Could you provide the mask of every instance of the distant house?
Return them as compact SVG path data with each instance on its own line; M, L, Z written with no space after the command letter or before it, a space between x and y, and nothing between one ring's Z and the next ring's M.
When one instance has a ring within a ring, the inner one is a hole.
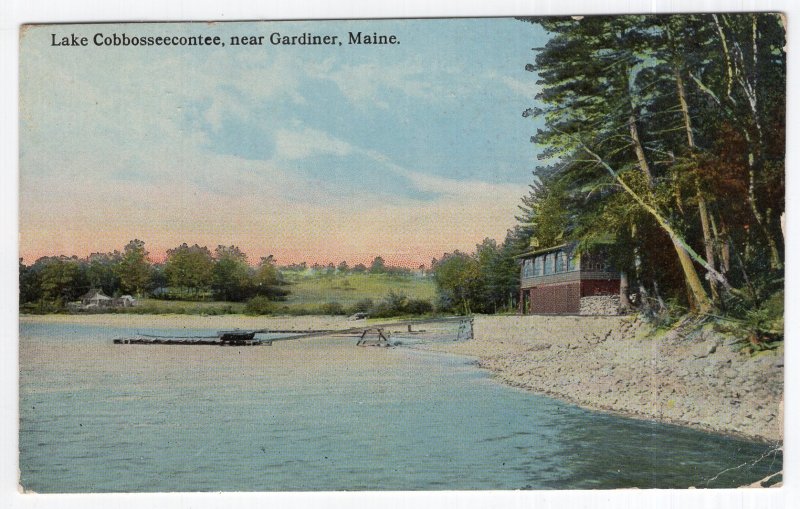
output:
M517 257L521 269L519 304L519 313L550 314L617 314L620 288L620 273L611 265L602 249L597 249L588 253L578 254L575 242L524 253Z
M113 299L104 294L101 289L92 289L81 297L81 304L84 308L111 307L113 304Z
M81 297L80 302L71 303L70 308L77 311L84 310L91 310L99 308L107 308L132 307L136 305L136 299L130 295L124 295L117 298L112 298L104 294L101 289L92 289Z
M133 296L129 295L122 295L122 296L113 300L113 307L132 307L136 305L136 300Z

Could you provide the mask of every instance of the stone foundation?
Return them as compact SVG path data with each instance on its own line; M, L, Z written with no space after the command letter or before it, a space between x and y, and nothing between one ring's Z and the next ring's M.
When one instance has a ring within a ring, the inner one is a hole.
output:
M582 297L580 300L580 306L579 315L620 315L620 299L619 295L607 295L605 296L596 296Z

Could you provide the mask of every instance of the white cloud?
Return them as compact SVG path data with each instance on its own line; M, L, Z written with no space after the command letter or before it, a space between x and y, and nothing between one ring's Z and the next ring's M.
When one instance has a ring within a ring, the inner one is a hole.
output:
M278 129L274 134L276 146L276 158L293 160L305 158L316 155L328 155L345 156L353 152L353 147L348 143L332 136L326 132L306 127L300 130Z
M254 161L214 152L206 135L192 119L221 130L225 118L248 119L254 106L282 102L305 104L302 85L315 80L339 89L348 100L362 108L390 108L386 97L413 98L423 101L450 101L487 88L492 80L465 74L461 68L438 66L434 71L412 61L365 63L307 62L301 65L288 54L255 47L251 53L225 51L196 58L151 58L146 51L27 52L23 56L20 205L21 251L42 254L45 249L78 254L121 247L133 237L144 238L152 247L166 249L183 242L241 244L251 256L291 251L334 257L336 250L376 255L394 252L427 258L453 248L468 249L486 235L501 235L511 224L524 186L467 181L430 175L399 165L381 151L366 149L344 139L346 133L334 133L287 121L274 128L275 153L271 161ZM290 171L290 163L317 155L344 156L356 154L374 160L376 169L405 177L414 190L438 194L439 198L422 202L388 190L385 195L366 194L354 202L352 194L327 192L314 182ZM500 81L522 95L525 83L510 79ZM35 27L25 37L34 37Z

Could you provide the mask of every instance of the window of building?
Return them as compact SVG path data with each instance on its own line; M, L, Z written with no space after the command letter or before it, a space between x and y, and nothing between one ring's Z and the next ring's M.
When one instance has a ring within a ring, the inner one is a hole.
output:
M555 263L555 272L563 272L567 271L567 254L563 251L559 251L556 256Z
M543 275L544 260L544 256L539 256L535 258L534 267L534 275L539 276Z
M533 267L532 260L528 259L524 261L523 268L523 277L528 278L533 276Z
M552 253L546 255L545 259L544 274L546 275L554 273L555 265L555 255Z

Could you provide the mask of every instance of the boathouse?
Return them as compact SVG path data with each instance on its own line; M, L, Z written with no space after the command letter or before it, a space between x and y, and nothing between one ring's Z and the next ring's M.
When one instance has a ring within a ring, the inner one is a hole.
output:
M602 248L597 248L588 252L578 253L576 242L528 252L518 256L521 273L520 281L519 312L523 314L617 314L619 305L620 273L608 262L608 257Z

